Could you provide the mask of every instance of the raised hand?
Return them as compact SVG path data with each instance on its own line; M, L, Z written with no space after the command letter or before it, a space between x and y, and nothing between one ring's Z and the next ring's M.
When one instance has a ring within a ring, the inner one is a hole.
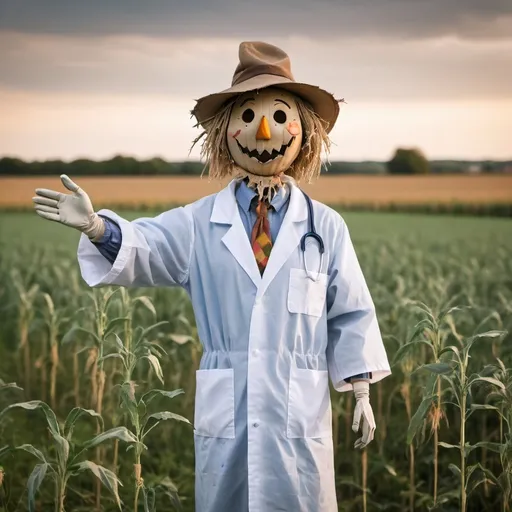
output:
M352 429L354 432L358 432L362 419L362 437L356 440L354 447L362 449L366 447L373 439L376 426L374 416L369 398L369 381L353 381L353 387L356 400Z
M48 220L55 221L74 228L86 234L90 239L99 240L104 233L105 227L103 219L95 213L89 197L85 191L83 190L66 175L61 175L61 180L66 189L73 193L67 194L47 189L35 189L37 195L33 197L36 213L43 218Z

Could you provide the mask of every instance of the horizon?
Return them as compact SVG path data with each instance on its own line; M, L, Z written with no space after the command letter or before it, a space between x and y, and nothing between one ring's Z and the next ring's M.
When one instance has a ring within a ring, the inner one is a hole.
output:
M198 159L178 160L171 160L158 155L150 156L146 158L141 158L133 155L125 154L114 154L106 158L99 159L86 157L80 157L68 159L64 159L58 158L54 159L50 158L46 159L26 160L17 156L6 154L4 155L0 154L0 160L5 159L17 159L29 164L40 163L51 161L59 161L65 164L70 164L76 161L83 160L87 160L98 163L112 160L118 157L123 158L132 158L140 162L146 161L150 161L154 159L159 159L168 163L174 164L185 163L195 163L204 165L204 161ZM504 163L512 162L512 158L496 159L476 159L454 158L426 158L430 162L458 162L479 163L483 162ZM322 162L328 164L342 163L351 164L372 163L385 164L390 160L365 159L357 160L329 159L329 162L323 157ZM415 149L413 148L400 148L403 149Z
M389 161L397 147L418 147L429 160L502 161L512 160L512 2L492 0L483 4L475 0L423 1L384 0L377 5L349 0L339 4L321 0L314 7L305 0L261 0L257 13L249 5L227 0L216 0L214 9L210 4L197 0L185 4L172 0L167 4L152 0L140 5L114 0L106 4L97 0L73 6L62 0L28 0L22 10L6 0L0 0L0 154L28 161L89 159L108 160L119 154L143 160L158 158L174 162L199 160L199 147L189 152L193 140L199 133L189 115L196 98L228 88L238 59L238 44L243 40L264 40L282 48L289 54L295 79L322 87L347 101L331 134L330 161ZM264 16L265 7L270 7L273 16Z

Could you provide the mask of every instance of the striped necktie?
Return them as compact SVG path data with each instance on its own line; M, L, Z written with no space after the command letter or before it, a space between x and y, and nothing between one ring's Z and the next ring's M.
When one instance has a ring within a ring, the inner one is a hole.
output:
M267 215L269 207L268 203L258 199L256 210L257 218L253 227L251 235L251 244L260 272L262 276L267 264L272 247L272 242L271 238L269 221Z

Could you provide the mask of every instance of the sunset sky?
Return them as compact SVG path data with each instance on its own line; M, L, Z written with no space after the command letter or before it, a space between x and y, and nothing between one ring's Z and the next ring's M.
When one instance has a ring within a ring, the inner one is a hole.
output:
M418 146L429 158L512 159L512 0L181 0L91 0L80 2L57 0L0 0L0 154L30 159L61 158L67 160L79 157L103 159L120 153L146 159L158 155L170 160L198 159L197 149L188 157L189 145L198 132L189 114L196 97L228 88L238 59L238 46L241 40L262 40L278 45L290 55L295 79L321 86L346 101L332 136L331 160L388 159L397 146Z

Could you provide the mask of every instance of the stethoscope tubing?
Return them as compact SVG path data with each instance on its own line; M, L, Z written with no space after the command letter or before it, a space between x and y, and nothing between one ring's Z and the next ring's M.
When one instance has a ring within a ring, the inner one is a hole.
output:
M303 191L302 192L307 202L309 225L309 231L302 236L300 243L301 250L303 255L303 260L304 268L307 277L313 281L318 281L323 262L323 258L325 250L323 239L316 231L315 227L313 205L310 197ZM306 241L308 237L315 239L317 242L320 255L320 261L318 271L316 274L316 279L307 267L307 263L305 253L306 245Z

